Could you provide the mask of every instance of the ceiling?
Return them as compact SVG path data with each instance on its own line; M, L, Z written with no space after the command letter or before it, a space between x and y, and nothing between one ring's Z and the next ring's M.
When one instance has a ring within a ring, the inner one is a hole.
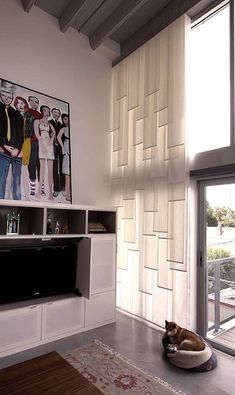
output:
M34 5L58 19L58 26L62 32L66 32L69 26L88 36L91 48L95 50L108 40L113 42L120 51L116 52L114 64L127 56L136 49L181 15L186 13L193 19L197 18L202 12L207 11L219 4L222 0L49 0L21 0L24 10L29 13Z

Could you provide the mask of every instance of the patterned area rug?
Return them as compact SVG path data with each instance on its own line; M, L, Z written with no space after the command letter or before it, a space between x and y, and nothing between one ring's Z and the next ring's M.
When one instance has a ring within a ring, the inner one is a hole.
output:
M102 392L107 395L118 395L122 394L135 395L139 394L148 395L162 395L183 394L181 391L176 391L167 383L156 377L154 377L135 366L135 364L119 354L109 347L98 340L94 340L91 344L86 345L62 356L68 362Z

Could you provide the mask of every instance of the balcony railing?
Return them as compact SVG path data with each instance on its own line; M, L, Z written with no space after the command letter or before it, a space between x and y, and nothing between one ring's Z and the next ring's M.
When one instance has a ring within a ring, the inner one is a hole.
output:
M221 307L220 309L221 303L220 299L221 293L221 282L224 284L228 285L228 287L231 287L235 289L235 281L226 279L222 279L221 276L220 272L221 268L224 264L231 263L235 262L235 257L233 256L234 257L225 258L214 260L207 261L208 269L210 264L213 268L214 266L213 274L208 274L208 280L214 280L214 325L213 325L208 329L210 330L214 328L213 334L214 332L215 336L217 334L221 331L221 317L220 319Z

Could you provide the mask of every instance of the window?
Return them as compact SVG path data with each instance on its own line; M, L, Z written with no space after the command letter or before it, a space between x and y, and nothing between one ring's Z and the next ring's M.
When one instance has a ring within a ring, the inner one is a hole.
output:
M204 16L203 20L192 26L190 44L190 57L189 110L189 153L191 156L196 153L223 147L230 145L230 82L229 23L229 4L223 4L219 9L215 10L208 16Z

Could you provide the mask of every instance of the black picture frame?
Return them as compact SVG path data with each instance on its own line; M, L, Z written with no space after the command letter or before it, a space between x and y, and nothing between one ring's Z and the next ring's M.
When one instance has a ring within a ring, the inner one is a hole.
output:
M59 203L72 203L71 170L71 154L70 131L70 107L68 102L29 88L8 80L0 78L0 199L5 199Z

